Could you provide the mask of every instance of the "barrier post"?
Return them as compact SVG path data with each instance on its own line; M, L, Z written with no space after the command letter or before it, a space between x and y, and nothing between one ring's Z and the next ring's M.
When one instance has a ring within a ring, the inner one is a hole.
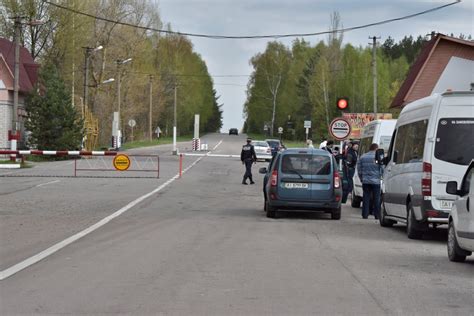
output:
M74 177L77 177L77 158L74 158Z
M183 159L183 154L180 154L179 163L179 178L183 177L182 176Z
M157 158L157 179L159 178L159 174L160 164L160 160L158 155Z

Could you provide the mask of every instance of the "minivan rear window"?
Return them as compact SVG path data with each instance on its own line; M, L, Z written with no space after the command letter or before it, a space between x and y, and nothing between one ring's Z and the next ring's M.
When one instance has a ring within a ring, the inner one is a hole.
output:
M298 154L288 154L283 156L281 169L283 173L294 173L302 175L310 175L314 174L319 175L326 175L330 174L331 168L331 161L329 156L320 155Z
M474 157L474 143L472 139L474 134L474 118L443 118L439 120L436 138L435 153L435 158L451 163L461 165L468 165Z

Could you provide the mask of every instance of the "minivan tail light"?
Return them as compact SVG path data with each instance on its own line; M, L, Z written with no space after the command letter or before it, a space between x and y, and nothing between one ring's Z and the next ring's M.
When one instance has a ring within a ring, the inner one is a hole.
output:
M278 171L276 170L274 170L271 175L271 185L272 187L276 187L277 186L278 176Z
M431 196L432 194L432 165L429 163L423 162L423 171L421 183L422 189L422 196Z
M336 188L337 189L341 187L341 179L339 174L337 170L334 173L334 188Z

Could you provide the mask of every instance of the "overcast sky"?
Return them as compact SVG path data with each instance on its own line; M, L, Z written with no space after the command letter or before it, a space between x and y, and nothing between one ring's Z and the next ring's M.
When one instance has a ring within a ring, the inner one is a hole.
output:
M238 0L159 0L160 12L163 22L170 23L175 31L221 35L262 35L280 33L308 33L328 30L331 12L338 11L344 27L355 26L411 14L452 2L452 0L441 1L423 0ZM195 51L203 57L212 76L224 110L223 132L232 127L242 128L244 120L242 110L246 97L247 75L251 74L253 69L249 64L250 58L259 52L263 52L269 40L221 40L190 38L194 45ZM366 46L369 41L368 36L381 36L381 43L390 36L397 41L407 35L425 35L433 31L448 34L474 34L474 0L463 0L462 2L436 12L402 21L344 33L344 43ZM304 38L313 44L326 39L326 36ZM295 39L280 39L288 46ZM220 75L245 75L241 77L217 77Z

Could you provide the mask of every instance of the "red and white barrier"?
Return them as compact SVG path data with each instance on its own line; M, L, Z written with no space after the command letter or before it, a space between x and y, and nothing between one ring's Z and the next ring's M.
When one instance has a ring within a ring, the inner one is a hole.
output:
M0 150L0 155L37 155L60 156L69 156L67 155L76 156L114 156L118 153L114 151L67 151L69 150L61 151L37 150Z

